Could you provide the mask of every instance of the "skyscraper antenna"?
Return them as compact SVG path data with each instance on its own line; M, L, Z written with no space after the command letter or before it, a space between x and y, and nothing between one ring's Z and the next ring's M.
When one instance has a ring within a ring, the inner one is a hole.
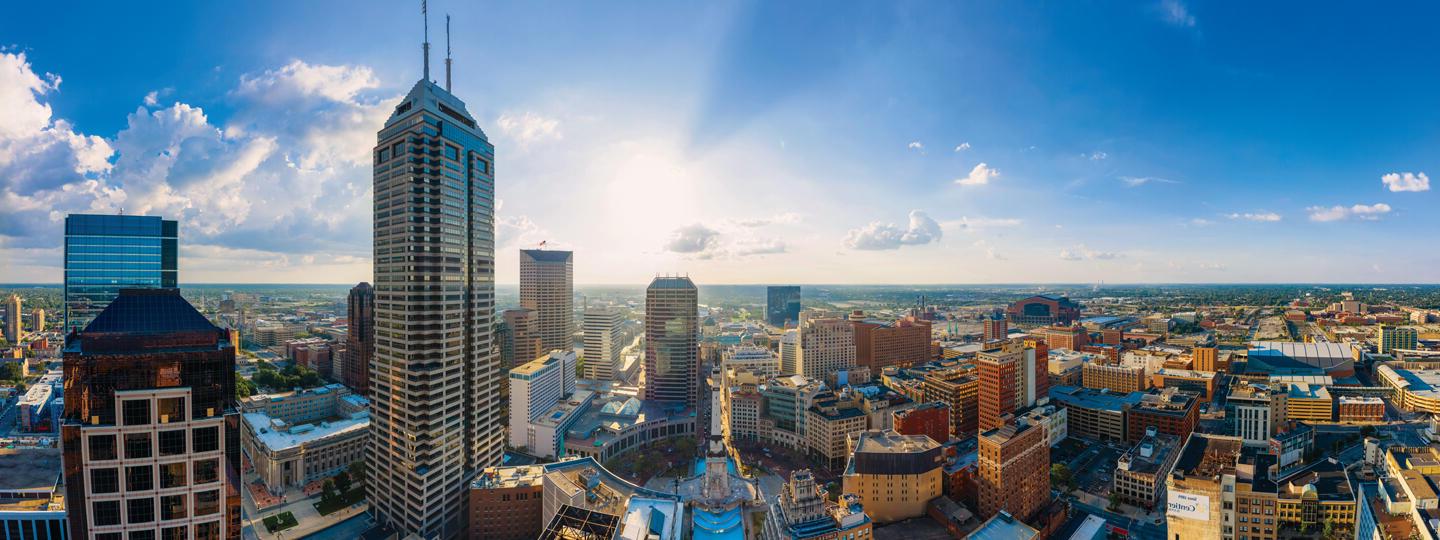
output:
M428 9L427 0L422 0L422 17L424 21L424 40L422 48L423 50L423 78L426 82L430 80L429 75L430 71L429 56L430 43L428 41Z
M452 65L450 39L450 17L448 13L446 16L446 48L445 71L445 88L447 92L451 92L451 71Z

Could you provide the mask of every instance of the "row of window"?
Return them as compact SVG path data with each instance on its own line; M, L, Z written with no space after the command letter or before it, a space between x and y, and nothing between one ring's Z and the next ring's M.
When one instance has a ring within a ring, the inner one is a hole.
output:
M158 517L157 513L157 497L128 498L121 500L108 500L92 501L91 524L95 527L122 525L122 511L125 525L131 525L165 521L220 514L220 490L212 490L193 494L193 506L187 506L187 498L192 498L191 494L182 494L162 496L158 498Z
M219 426L195 427L190 442L191 452L187 452L186 435L187 430L183 429L161 431L157 433L128 433L123 435L124 459L144 459L159 456L178 456L190 453L205 453L219 450L220 442ZM88 436L89 461L105 461L121 459L117 435L113 434L97 434Z
M156 490L158 470L158 488L163 490L184 487L188 485L201 485L219 482L219 459L212 459L154 465L139 465L123 467L125 479L125 489L126 493ZM121 486L120 478L122 467L98 468L90 470L90 489L95 494L119 493Z

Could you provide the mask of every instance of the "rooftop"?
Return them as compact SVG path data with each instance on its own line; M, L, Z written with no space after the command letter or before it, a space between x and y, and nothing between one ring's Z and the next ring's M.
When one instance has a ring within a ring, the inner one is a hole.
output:
M179 289L121 289L117 297L85 327L83 333L158 333L200 331L216 331L220 330L180 295Z
M521 254L539 262L569 262L573 256L573 251L530 249L522 249Z
M1343 465L1333 458L1327 458L1319 461L1281 480L1281 496L1302 497L1313 492L1320 501L1355 501L1355 495Z
M1039 537L1039 531L1016 519L1007 512L1001 511L985 522L977 529L968 536L968 540L1027 540Z
M1241 438L1195 433L1187 441L1173 468L1173 474L1208 478L1224 474L1233 474L1243 448L1243 442Z
M539 465L522 465L524 466L500 467L490 467L485 469L472 484L472 488L479 489L493 489L512 488L526 486L536 486L541 484L544 476L544 467Z
M0 497L9 494L24 493L29 494L53 492L58 484L62 469L62 453L60 449L52 448L0 448Z
M1145 436L1133 447L1120 457L1117 463L1117 470L1123 470L1139 474L1152 474L1163 473L1160 469L1173 452L1177 452L1182 441L1176 436L1162 433L1151 436Z
M903 435L891 430L884 431L872 430L860 433L854 451L858 453L912 453L921 452L939 447L938 443L926 435Z
M1050 388L1050 398L1058 403L1068 406L1090 409L1117 411L1134 406L1139 403L1144 394L1140 392L1122 394L1103 389L1095 389L1061 385Z
M666 289L689 290L696 290L696 286L688 276L656 276L646 289Z
M257 440L271 452L293 448L329 437L345 434L363 434L368 429L370 420L368 413L362 411L345 418L309 424L303 424L291 426L262 413L247 412L242 414L244 421L249 425Z

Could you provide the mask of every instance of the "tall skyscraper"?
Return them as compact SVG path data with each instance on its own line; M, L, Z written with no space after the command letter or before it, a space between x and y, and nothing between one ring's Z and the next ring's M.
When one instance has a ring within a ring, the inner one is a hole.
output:
M376 339L374 368L370 378L371 411L368 488L374 519L396 529L400 536L416 535L422 538L455 538L463 531L466 488L483 468L500 464L503 447L501 373L492 338L494 310L494 148L460 99L429 79L427 41L425 74L399 103L378 134L374 155L374 265Z
M64 292L64 331L81 330L116 297L120 288L177 288L178 226L176 221L153 216L70 214L65 219Z
M814 379L823 380L835 373L852 369L856 366L856 347L854 326L846 319L833 318L807 319L799 329L796 351L796 367L798 374Z
M690 406L696 406L699 379L698 350L699 325L698 308L698 289L688 277L656 277L647 288L645 318L645 354L644 399L683 402Z
M1002 345L977 352L976 366L979 377L979 429L983 432L1001 427L1006 423L1004 417L1011 414L1023 405L1023 389L1021 385L1023 369L1024 349L1019 343L1007 342Z
M798 329L787 329L781 336L779 345L780 359L780 375L794 375L799 374L797 361L798 335Z
M22 335L22 300L17 294L11 294L5 301L6 323L4 329L4 336L8 342L13 344L18 343Z
M770 325L783 328L787 322L798 322L801 308L801 286L767 286L766 322Z
M239 418L235 403L235 353L227 331L212 324L173 289L122 289L90 323L66 342L63 365L66 393L61 430L70 538L102 539L135 538L181 538L238 539L241 535L241 508L240 461Z
M586 308L583 321L585 378L608 382L614 379L623 348L621 329L623 317L617 309L610 307Z
M375 296L374 289L368 282L361 282L349 291L347 306L347 319L348 327L341 379L343 383L362 396L368 396L370 365L374 358L375 328Z
M538 329L542 349L541 354L554 350L573 351L573 335L575 330L573 296L573 251L520 250L520 271L519 294L521 307L535 311L538 319Z
M33 332L43 332L46 328L46 310L39 308L37 308L32 311L31 318L31 324Z
M507 341L502 347L508 349L510 353L509 363L503 365L506 369L520 365L535 359L542 355L543 346L539 333L539 324L537 312L533 310L521 308L502 311L502 317L507 327L508 333L505 337Z

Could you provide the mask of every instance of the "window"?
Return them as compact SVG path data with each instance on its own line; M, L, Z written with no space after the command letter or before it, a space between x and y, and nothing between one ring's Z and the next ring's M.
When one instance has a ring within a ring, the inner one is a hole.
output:
M185 486L187 484L186 469L186 465L183 461L178 463L160 464L160 488L163 489Z
M100 526L119 525L121 521L120 516L120 502L115 500L110 501L95 501L92 506L93 511L92 522L95 526Z
M444 145L444 153L445 157L454 160L458 159L459 152L458 148L450 145Z
M161 529L161 540L187 540L187 527L182 525L177 527L169 527Z
M125 455L126 459L133 459L148 458L152 457L151 436L149 433L138 433L124 435L125 445Z
M166 456L183 455L186 451L186 430L172 430L158 432L159 442L159 455Z
M115 435L93 435L88 437L89 453L89 459L92 461L117 459L116 443L116 439Z
M125 426L145 425L150 423L150 404L149 400L143 399L123 400L123 420Z
M195 531L194 540L218 540L220 536L219 533L219 522L210 522L195 525Z
M112 533L100 533L95 536L96 540L123 540L123 534L118 532Z
M129 540L155 540L155 531L153 529L149 530L131 531L128 536Z
M126 491L147 491L153 489L153 467L149 465L133 466L126 468Z
M127 513L128 523L133 524L154 522L154 498L145 497L147 498L131 499L127 499Z
M158 410L160 423L182 422L186 420L185 397L173 397L171 398L158 398Z
M201 516L219 513L219 491L217 490L195 493L194 516Z
M186 495L182 494L178 495L169 495L160 497L160 504L161 520L181 519L187 517ZM180 530L183 538L183 529Z
M193 468L195 484L204 484L218 481L218 459L212 459L208 460L199 460L195 462Z
M218 426L194 428L192 438L193 452L198 453L214 451L219 450Z
M93 493L99 494L119 492L119 471L115 468L107 468L103 469L93 469L90 474L91 478L91 488Z

